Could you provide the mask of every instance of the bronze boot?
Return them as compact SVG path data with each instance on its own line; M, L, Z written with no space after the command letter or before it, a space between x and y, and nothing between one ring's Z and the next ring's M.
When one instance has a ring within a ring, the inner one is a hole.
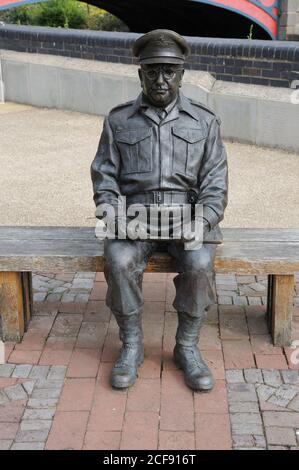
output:
M111 372L111 385L116 388L126 388L132 386L136 379L138 366L143 362L144 358L143 338L141 322L141 313L126 316L113 312L119 327L119 335L123 344L120 355L114 365Z
M174 349L174 359L176 366L183 370L185 381L188 387L194 390L201 391L208 391L212 389L214 384L214 380L212 374L207 365L204 361L197 347L200 329L205 317L205 313L200 317L193 317L184 312L178 312L178 327L176 335L176 345Z

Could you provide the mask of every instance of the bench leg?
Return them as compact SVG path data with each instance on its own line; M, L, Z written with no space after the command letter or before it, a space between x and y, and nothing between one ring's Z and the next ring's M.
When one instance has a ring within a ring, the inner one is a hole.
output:
M0 272L0 311L2 319L2 331L3 341L13 341L20 342L25 331L32 312L32 288L31 273L7 272Z
M268 275L268 303L267 307L268 321L268 325L272 336L273 342L275 346L289 346L291 343L291 327L293 310L294 288L294 275Z

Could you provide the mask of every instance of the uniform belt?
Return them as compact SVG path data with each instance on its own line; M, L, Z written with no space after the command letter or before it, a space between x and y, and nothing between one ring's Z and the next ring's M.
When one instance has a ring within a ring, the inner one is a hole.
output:
M145 193L137 193L133 195L126 195L126 201L127 205L136 204L141 204L145 205L156 204L160 205L163 204L167 205L176 204L185 204L189 202L188 197L188 192L163 191L152 191Z

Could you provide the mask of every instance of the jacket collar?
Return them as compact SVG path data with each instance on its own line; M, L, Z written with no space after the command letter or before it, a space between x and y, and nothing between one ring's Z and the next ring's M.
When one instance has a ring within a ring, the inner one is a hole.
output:
M165 123L178 117L180 110L188 114L193 118L198 121L198 116L192 105L187 97L180 91L177 102L173 107L163 122ZM159 124L159 119L154 109L150 104L146 102L144 98L143 93L140 93L136 100L133 103L132 108L128 116L130 118L141 110L141 111L156 123Z

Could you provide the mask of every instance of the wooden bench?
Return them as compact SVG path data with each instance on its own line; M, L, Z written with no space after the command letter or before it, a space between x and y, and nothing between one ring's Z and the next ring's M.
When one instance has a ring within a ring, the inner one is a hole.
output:
M4 341L20 341L28 326L33 306L32 298L32 272L69 272L84 271L99 272L103 271L103 243L96 239L94 229L85 227L10 227L0 226L0 309ZM299 229L223 229L224 243L218 246L215 263L216 273L236 273L242 275L268 275L267 315L269 328L275 345L285 346L290 344L294 289L294 273L299 270ZM168 253L158 252L151 257L146 272L174 272L172 261Z

